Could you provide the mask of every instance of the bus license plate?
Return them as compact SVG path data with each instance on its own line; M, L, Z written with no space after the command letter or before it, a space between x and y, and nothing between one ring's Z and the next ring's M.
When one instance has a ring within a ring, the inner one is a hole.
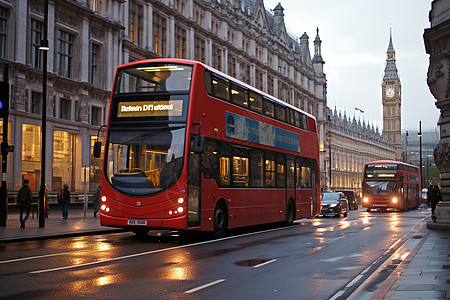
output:
M128 223L126 224L131 225L140 225L144 226L147 225L147 221L143 220L128 220Z

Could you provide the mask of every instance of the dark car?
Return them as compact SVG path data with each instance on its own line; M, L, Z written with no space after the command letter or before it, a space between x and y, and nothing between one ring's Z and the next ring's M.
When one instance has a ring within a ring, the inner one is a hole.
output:
M353 209L356 210L358 209L359 201L359 196L357 192L353 190L336 190L336 192L342 192L346 197L348 201L349 206L349 210Z
M339 218L343 214L346 218L348 215L348 201L344 194L340 192L321 192L321 211L320 215L326 216L327 215L333 215Z

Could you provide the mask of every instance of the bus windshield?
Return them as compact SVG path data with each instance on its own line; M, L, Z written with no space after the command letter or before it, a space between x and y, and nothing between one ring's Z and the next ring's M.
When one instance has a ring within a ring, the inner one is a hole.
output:
M169 125L170 126L141 130L116 130L110 128L106 156L106 175L107 179L113 187L122 192L129 195L140 196L146 196L158 193L171 187L179 178L182 171L184 152L185 126Z
M114 95L128 93L140 93L163 92L187 92L190 88L192 73L192 66L169 64L140 64L137 66L133 66L121 69L118 70L114 91Z
M388 195L394 193L395 193L397 184L395 181L365 181L363 187L363 192L372 195Z

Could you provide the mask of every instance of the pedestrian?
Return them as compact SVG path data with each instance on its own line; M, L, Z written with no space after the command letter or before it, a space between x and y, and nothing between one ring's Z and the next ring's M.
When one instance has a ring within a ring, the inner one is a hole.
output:
M428 186L427 195L426 204L429 208L430 206L431 200L433 196L432 193L433 195L433 186L430 182L429 188Z
M94 208L94 217L97 217L97 214L100 209L100 203L101 189L101 185L98 185L98 186L94 192L93 196Z
M25 179L23 183L23 185L18 192L17 199L17 205L20 211L20 224L21 224L20 228L25 228L25 223L29 217L29 215L31 207L32 196L32 192L29 186L29 180ZM26 213L24 218L23 216L24 210Z
M62 217L63 219L67 219L68 217L68 205L70 202L70 193L68 184L64 184L63 187L63 188L58 195L58 201L61 206L62 210Z
M437 205L442 199L440 189L437 183L435 182L433 187L431 203L432 217L431 215L432 220L434 223L436 222L435 209Z

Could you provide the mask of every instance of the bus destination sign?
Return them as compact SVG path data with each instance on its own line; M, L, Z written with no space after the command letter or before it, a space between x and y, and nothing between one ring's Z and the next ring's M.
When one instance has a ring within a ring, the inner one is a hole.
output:
M165 101L145 101L123 102L118 103L117 117L121 118L124 117L157 117L178 116L182 116L183 100L167 100Z

